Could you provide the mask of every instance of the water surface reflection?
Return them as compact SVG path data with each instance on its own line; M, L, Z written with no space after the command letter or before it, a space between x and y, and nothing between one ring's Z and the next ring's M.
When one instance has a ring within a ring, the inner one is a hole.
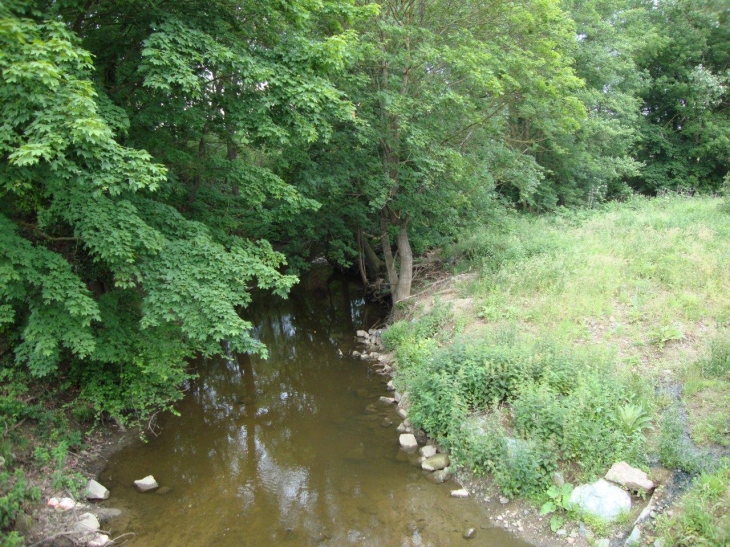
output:
M116 455L102 475L113 493L108 505L125 508L125 515L112 523L116 532L135 531L134 544L148 546L262 546L273 545L310 546L436 547L466 544L460 533L469 525L480 530L468 545L516 547L525 545L499 530L485 528L486 515L474 501L448 498L453 484L434 486L397 449L397 432L383 423L385 416L398 423L393 409L379 404L378 396L385 394L383 381L362 362L348 357L355 329L370 327L380 316L347 281L338 280L319 293L295 293L288 301L270 298L251 311L257 337L269 346L269 360L246 356L197 363L198 378L190 382L188 395L178 407L182 417L165 417L162 434L146 443L136 443ZM131 481L152 473L160 483L173 489L165 495L136 493Z

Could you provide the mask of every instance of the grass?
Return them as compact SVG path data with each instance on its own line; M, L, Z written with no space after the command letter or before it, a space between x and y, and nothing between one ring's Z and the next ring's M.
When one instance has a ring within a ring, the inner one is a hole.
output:
M394 324L385 340L396 353L399 388L409 391L413 406L408 416L451 449L456 462L492 476L505 495L544 499L553 472L559 468L574 483L600 476L612 462L622 459L643 467L654 452L665 465L693 472L708 468L691 441L702 449L729 445L727 409L730 398L730 215L721 199L669 196L655 199L639 198L596 211L537 217L511 215L466 233L447 253L455 257L464 281L441 292L436 303L432 294L414 304L413 320ZM656 388L685 383L679 402Z
M684 547L703 545L710 547L725 547L730 543L730 462L726 461L724 465L715 471L701 474L683 499L673 516L663 515L657 519L657 530L665 545Z

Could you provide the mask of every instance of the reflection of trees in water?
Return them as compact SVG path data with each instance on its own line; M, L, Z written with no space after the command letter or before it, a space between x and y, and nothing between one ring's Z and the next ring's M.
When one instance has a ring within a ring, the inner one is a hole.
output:
M175 471L185 482L213 481L218 488L229 489L249 518L261 518L273 524L275 514L281 526L307 530L313 535L324 533L322 527L340 514L336 503L316 503L325 499L337 500L342 494L341 477L332 476L323 448L332 444L332 430L322 426L322 412L340 412L322 391L343 389L333 376L342 365L334 347L350 343L356 329L368 326L365 300L343 280L330 284L330 290L316 296L294 293L288 301L273 299L251 309L248 318L255 324L254 335L267 345L269 360L239 354L232 360L219 359L200 364L200 378L190 381L190 395L186 400L183 416L198 416L177 433L174 446Z

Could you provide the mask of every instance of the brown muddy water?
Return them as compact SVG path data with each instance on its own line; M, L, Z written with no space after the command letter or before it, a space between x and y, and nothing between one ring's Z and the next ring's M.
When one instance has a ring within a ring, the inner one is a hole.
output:
M365 363L350 357L355 329L371 327L380 317L380 311L366 303L360 290L345 280L336 280L319 292L297 292L288 300L271 299L259 304L251 313L257 335L269 348L269 360L246 356L196 362L198 378L190 383L186 398L176 407L182 415L162 418L160 436L132 444L114 455L100 479L112 492L105 506L122 508L124 514L107 525L113 536L134 531L130 545L150 547L188 546L245 547L280 546L467 547L527 547L501 529L489 528L487 512L471 499L453 499L448 495L457 483L432 484L398 447L395 409L381 404L377 398L386 394L384 380ZM171 490L165 494L136 492L132 482L149 474ZM477 528L476 538L463 540L461 533L468 527Z

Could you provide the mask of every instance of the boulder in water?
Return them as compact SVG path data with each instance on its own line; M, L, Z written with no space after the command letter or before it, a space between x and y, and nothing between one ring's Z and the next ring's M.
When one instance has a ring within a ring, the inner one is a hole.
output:
M152 475L148 475L142 479L136 480L135 479L134 484L138 489L138 490L142 492L146 492L158 488L158 484Z

